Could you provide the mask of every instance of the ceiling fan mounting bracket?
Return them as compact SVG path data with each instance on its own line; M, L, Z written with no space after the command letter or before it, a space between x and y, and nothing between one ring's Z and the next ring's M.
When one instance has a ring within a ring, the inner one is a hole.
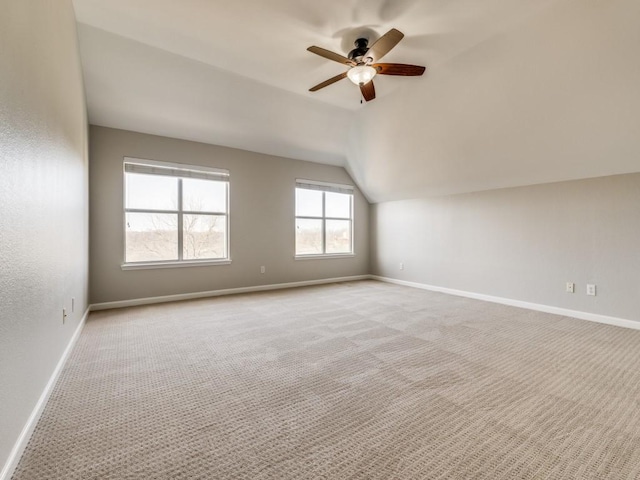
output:
M354 45L355 47L360 48L367 48L369 40L366 38L359 38L355 40Z

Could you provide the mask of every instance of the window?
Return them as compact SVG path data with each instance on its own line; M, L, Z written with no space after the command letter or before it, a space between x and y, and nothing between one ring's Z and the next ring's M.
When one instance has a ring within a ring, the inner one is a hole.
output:
M224 170L125 158L124 166L125 214L125 264L209 263L213 261L228 260L228 204L229 172Z
M321 256L353 254L353 186L339 185L303 180L296 180L296 240L296 256Z

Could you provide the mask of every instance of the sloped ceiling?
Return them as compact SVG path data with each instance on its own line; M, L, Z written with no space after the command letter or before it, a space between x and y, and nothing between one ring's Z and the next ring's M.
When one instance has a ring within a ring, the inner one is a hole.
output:
M181 56L89 26L80 24L79 30L90 123L94 124L238 148L270 154L338 165L345 164L344 147L347 141L351 117L348 112L311 98L307 98L198 61Z
M640 171L640 55L640 3L636 0L343 0L284 0L225 2L217 0L74 0L91 123L229 146L300 159L345 166L372 202L463 192ZM427 75L416 78L376 77L377 100L361 105L358 88L345 80L312 94L308 88L343 71L345 67L305 52L310 44L346 54L360 34L374 39L393 27L405 32L406 38L383 60L427 65Z

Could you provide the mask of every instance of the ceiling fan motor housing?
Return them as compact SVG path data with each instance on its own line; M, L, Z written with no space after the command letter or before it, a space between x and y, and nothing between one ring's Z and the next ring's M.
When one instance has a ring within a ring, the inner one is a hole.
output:
M364 38L358 38L354 43L356 48L350 51L348 55L348 58L355 61L359 64L367 63L373 60L371 57L364 57L368 51L368 39Z

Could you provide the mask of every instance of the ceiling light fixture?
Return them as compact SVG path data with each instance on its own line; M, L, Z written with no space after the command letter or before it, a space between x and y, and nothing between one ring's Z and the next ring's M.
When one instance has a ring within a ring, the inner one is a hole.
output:
M370 66L366 65L359 65L355 66L348 70L347 75L350 81L357 85L362 85L366 84L372 80L377 73L376 69Z
M310 46L307 50L326 59L346 65L349 69L309 89L312 93L346 78L359 87L362 99L368 102L376 98L375 89L373 79L376 75L419 76L423 74L425 70L424 66L390 63L379 63L380 59L396 46L404 36L401 32L395 29L391 29L370 46L367 38L358 38L355 42L355 49L349 52L348 57L316 46Z

